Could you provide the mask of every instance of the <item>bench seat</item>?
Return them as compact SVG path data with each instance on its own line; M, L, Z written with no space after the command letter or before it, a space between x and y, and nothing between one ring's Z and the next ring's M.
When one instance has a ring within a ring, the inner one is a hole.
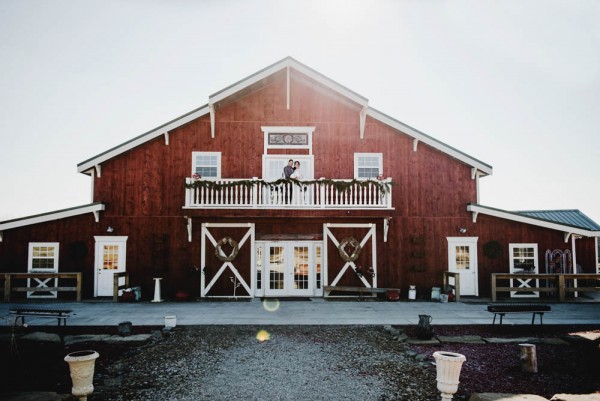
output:
M22 326L25 324L25 317L44 318L56 318L57 320L58 326L61 326L61 321L63 326L66 326L66 319L71 317L72 310L68 309L50 308L19 307L9 309L9 314L15 316L15 320L14 324L16 325L20 318Z
M496 316L500 315L500 325L502 324L504 315L508 314L523 313L532 313L532 320L531 324L534 324L536 315L540 316L540 324L543 324L543 314L551 311L551 307L545 304L531 303L533 304L521 303L497 303L495 304L491 304L487 306L487 311L494 314L493 324L495 324Z

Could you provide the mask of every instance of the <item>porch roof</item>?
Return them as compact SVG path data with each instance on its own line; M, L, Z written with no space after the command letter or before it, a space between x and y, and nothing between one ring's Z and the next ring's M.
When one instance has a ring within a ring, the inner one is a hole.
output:
M473 221L475 222L479 213L523 223L552 229L562 231L566 234L573 234L588 237L600 237L600 226L580 211L575 209L571 210L526 211L509 211L473 203L467 204L467 210L473 213Z

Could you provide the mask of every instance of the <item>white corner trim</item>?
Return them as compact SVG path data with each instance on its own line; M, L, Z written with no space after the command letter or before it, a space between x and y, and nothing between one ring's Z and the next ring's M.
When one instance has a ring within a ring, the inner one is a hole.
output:
M413 141L413 152L416 152L418 147L419 140L416 138L414 138Z
M383 221L383 241L386 242L387 242L388 233L390 220L391 220L391 216L390 218L384 218Z
M52 221L75 216L91 213L93 213L95 217L97 212L105 210L105 205L101 203L94 204L67 209L36 215L14 220L10 220L0 224L0 231L31 225Z

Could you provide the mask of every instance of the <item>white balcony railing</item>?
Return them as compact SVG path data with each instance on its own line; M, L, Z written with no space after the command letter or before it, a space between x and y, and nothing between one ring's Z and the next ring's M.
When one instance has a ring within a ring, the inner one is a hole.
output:
M301 181L281 180L274 182L268 182L257 178L251 179L225 179L213 180L209 179L195 180L191 178L186 178L186 201L185 208L256 208L279 209L291 208L300 209L317 209L321 208L338 209L392 209L391 178L380 180L336 180L324 179L308 181Z

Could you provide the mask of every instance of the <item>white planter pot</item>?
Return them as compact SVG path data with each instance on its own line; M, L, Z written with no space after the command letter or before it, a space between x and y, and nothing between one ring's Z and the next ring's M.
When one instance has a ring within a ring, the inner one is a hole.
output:
M438 351L433 354L436 361L436 370L437 374L436 378L437 382L437 387L442 396L442 401L451 401L454 393L458 390L459 378L462 365L467 359L464 355L452 352Z
M95 361L99 356L98 352L91 350L69 353L64 359L69 365L70 373L72 381L72 394L78 397L83 401L87 400L87 395L91 394L94 390L93 383L94 370L95 366Z
M177 319L175 315L167 315L169 316L165 316L165 327L172 327L170 328L176 327L176 321Z

